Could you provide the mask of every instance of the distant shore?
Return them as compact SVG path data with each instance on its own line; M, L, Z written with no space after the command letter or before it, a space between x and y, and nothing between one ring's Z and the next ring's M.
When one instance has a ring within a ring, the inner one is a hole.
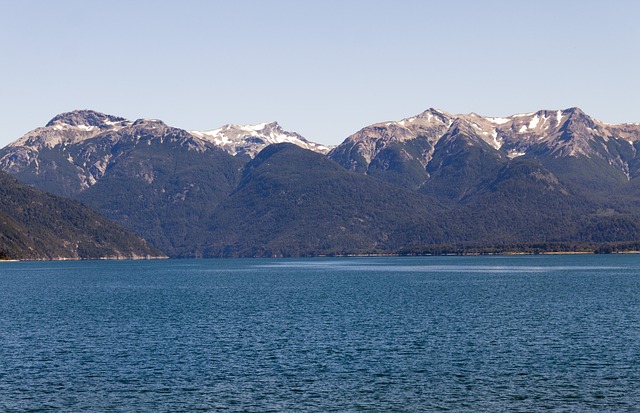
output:
M136 261L153 260L209 259L228 259L261 258L275 259L282 258L302 259L309 258L337 258L380 257L424 257L447 256L514 256L537 255L631 255L640 254L640 250L624 250L618 251L600 252L596 250L588 251L502 251L488 250L485 251L410 252L390 253L364 253L301 255L302 256L284 256L280 255L266 256L262 256L212 257L168 257L164 256L158 257L110 257L88 258L71 258L59 257L48 259L0 259L0 263L5 262L53 261L123 261L132 260Z

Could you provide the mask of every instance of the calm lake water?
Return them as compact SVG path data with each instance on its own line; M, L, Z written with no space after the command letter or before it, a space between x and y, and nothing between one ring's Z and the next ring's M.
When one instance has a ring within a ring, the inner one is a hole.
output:
M119 262L32 262L0 264L0 411L87 411L134 412L246 411L250 412L327 411L580 412L640 412L640 256L519 256L511 257L354 258L287 260L186 260Z

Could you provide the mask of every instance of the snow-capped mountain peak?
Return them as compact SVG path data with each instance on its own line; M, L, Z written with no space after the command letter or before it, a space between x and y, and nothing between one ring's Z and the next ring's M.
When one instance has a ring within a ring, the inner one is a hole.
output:
M8 145L8 147L25 147L36 151L42 147L47 147L52 148L61 144L74 144L94 137L101 133L108 131L117 131L123 128L131 125L131 122L124 118L103 114L95 111L87 110L75 110L77 111L68 112L57 115L44 126L27 133L22 137Z
M506 159L524 156L534 157L545 156L554 158L577 157L598 158L618 167L625 173L629 174L629 154L636 153L640 144L640 125L632 124L609 125L590 117L577 107L558 110L542 110L502 117L481 116L475 113L453 115L440 110L429 109L417 115L397 121L391 121L370 125L350 136L332 151L328 156L352 171L366 171L372 163L374 168L392 168L392 162L415 162L428 169L436 150L442 143L453 142L459 137L465 138L461 141L480 148L487 144L497 151L496 155Z
M199 138L213 143L235 156L246 156L252 158L265 147L271 144L288 142L313 151L325 154L332 148L309 141L297 133L284 130L277 122L270 122L251 125L246 125L228 124L216 129L205 131L191 131L191 134Z
M71 127L100 127L111 126L125 123L126 125L131 123L124 118L109 115L90 110L75 110L75 111L63 113L56 116L47 123L45 127L51 127L57 125L67 125Z

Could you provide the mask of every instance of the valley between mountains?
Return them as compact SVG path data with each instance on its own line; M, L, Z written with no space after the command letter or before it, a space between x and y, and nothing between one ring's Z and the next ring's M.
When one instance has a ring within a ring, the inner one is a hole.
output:
M397 254L572 251L609 252L640 249L640 124L604 124L576 108L548 110L499 118L474 114L454 115L433 108L409 118L366 126L334 147L319 144L284 129L275 122L249 126L229 125L210 131L188 131L172 127L159 120L142 119L134 121L85 109L61 114L0 150L3 186L70 203L48 209L92 208L114 223L95 217L104 235L114 230L115 239L126 240L125 245L104 250L93 248L37 253L45 245L75 245L73 240L86 235L84 220L73 214L70 220L75 229L36 242L33 223L22 214L27 206L14 204L19 195L3 195L1 254L18 258L95 258L112 256L227 257L286 257L358 254ZM41 214L39 222L51 221L43 208L31 208L30 216ZM12 209L6 207L10 198L14 203Z

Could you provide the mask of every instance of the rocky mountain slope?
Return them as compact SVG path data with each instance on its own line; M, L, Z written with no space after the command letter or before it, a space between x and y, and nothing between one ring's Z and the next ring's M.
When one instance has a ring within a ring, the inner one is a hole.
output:
M332 150L328 156L348 169L368 174L415 189L423 188L433 175L441 174L449 159L463 148L473 148L483 153L482 158L490 163L503 164L514 158L522 157L539 159L544 165L578 183L581 178L569 176L572 172L563 170L564 166L574 163L579 164L568 169L583 168L591 169L586 185L596 185L604 179L603 187L608 188L611 183L618 184L639 176L640 124L610 125L591 118L576 107L564 110L543 110L533 113L515 115L503 118L485 117L474 114L464 115L452 115L440 110L430 109L418 115L398 121L380 123L365 127Z
M89 111L75 111L57 116L44 127L32 131L0 152L0 166L23 182L55 194L79 200L120 224L133 230L157 247L171 255L185 248L190 234L202 225L218 203L234 188L240 176L244 161L229 154L212 143L194 136L186 131L168 126L161 121L144 119L133 122L124 119Z
M275 122L249 126L226 125L219 129L203 132L195 131L189 132L168 126L158 119L140 119L134 122L123 118L88 110L79 110L58 115L43 127L39 127L6 146L0 153L0 168L30 185L45 180L53 180L47 184L50 191L67 196L72 196L89 188L102 179L111 167L122 160L121 156L132 148L156 144L176 144L194 154L208 153L218 148L241 159L242 164L252 158L265 147L274 143L288 142L310 150L326 154L331 148L307 140L297 133L286 131Z
M88 259L111 258L127 259L161 257L166 256L131 232L109 221L92 210L79 203L45 193L20 183L4 172L0 172L0 257L16 259Z

